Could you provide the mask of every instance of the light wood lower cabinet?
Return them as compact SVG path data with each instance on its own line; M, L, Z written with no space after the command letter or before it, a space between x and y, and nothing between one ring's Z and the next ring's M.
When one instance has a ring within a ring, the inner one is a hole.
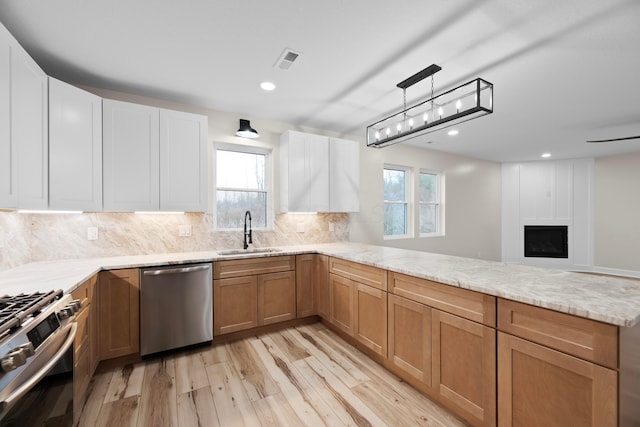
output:
M496 333L494 329L458 316L432 309L432 389L444 400L458 408L460 413L477 425L494 426L496 422Z
M330 300L330 322L339 329L351 336L354 336L354 281L331 273L329 278Z
M296 274L293 270L287 272L273 273L260 275L257 277L258 287L258 325L261 326L280 322L296 318Z
M245 276L218 280L214 280L214 334L218 335L256 327L258 323L257 276Z
M296 309L298 318L307 317L316 314L317 284L317 254L296 255L296 294L297 302Z
M498 332L498 423L499 427L520 426L575 426L612 427L617 425L617 372L598 365L504 333Z
M316 274L316 294L317 314L324 319L329 320L330 316L330 298L329 275L329 257L325 255L317 255Z
M376 288L359 283L354 282L354 329L354 336L357 340L377 354L386 357L387 351L387 292Z
M95 288L98 278L97 274L83 283L71 293L73 299L81 301L81 309L76 315L77 330L74 345L74 414L79 415L83 404L84 404L89 383L99 361L98 344L96 290Z
M139 269L124 269L120 270L103 271L99 274L98 291L99 308L98 315L100 347L99 348L100 360L104 360L127 355L138 353L140 348L139 329Z
M279 256L261 258L219 261L214 262L214 279L213 283L214 295L214 335L220 335L293 319L296 317L296 285L295 256Z
M431 348L432 344L431 335L431 307L389 293L388 298L388 360L392 365L428 386L431 386Z
M330 302L330 322L345 333L353 337L367 348L386 358L387 348L387 320L386 316L387 306L387 292L378 288L363 284L338 274L330 273L329 278Z

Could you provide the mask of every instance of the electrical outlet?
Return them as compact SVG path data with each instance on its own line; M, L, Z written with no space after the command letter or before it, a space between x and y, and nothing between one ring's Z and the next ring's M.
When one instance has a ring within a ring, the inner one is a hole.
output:
M297 232L300 233L305 233L305 227L304 223L298 223L297 226Z
M180 224L178 233L179 237L188 237L192 236L192 226L190 225L181 225Z
M329 232L334 232L335 230L335 223L331 222L329 222L328 226Z
M87 230L87 239L91 241L96 240L98 240L99 235L98 234L98 227L88 227Z

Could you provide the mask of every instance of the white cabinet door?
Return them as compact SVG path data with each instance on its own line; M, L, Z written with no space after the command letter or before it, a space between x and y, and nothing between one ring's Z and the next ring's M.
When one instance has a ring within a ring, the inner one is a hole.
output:
M48 93L47 76L22 48L12 49L11 72L11 125L12 145L17 148L18 164L18 207L28 209L46 209L48 205Z
M282 135L281 140L280 170L281 176L281 212L329 212L329 146L328 137L291 131Z
M171 211L196 211L203 212L207 210L208 198L207 175L207 148L208 120L206 116L167 110L160 110L160 210Z
M104 211L154 211L159 209L159 109L141 105L104 99L103 104L103 207Z
M0 23L0 208L15 208L17 205L17 152L11 138L11 60L12 52L16 44L13 38L4 27Z
M53 209L69 210L102 211L102 98L53 78L49 78L49 207Z
M359 144L355 141L334 138L329 139L330 146L329 150L330 154L330 187L329 191L330 199L330 212L358 212L360 195L359 190Z

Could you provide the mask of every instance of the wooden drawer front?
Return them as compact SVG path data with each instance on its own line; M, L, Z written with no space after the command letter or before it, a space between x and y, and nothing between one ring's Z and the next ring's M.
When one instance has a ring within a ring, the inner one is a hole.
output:
M526 304L498 298L498 329L520 337L549 347L614 369L618 368L618 360L617 327L595 321Z
M74 343L74 347L76 356L82 351L86 351L89 346L89 336L91 329L89 322L90 317L89 314L90 307L85 307L76 314L77 331Z
M490 326L495 327L496 321L496 299L492 296L439 283L398 273L389 272L390 292L458 316Z
M386 291L387 289L387 271L382 269L353 262L334 258L330 258L330 273L336 274L350 279L360 283L364 284Z
M293 270L295 269L295 256L276 256L274 257L265 257L246 259L242 259L223 261L218 261L214 262L214 268L213 275L214 279L218 279L270 273Z
M94 287L97 280L97 276L94 276L81 284L80 286L73 291L71 293L73 299L80 300L83 308L92 302Z

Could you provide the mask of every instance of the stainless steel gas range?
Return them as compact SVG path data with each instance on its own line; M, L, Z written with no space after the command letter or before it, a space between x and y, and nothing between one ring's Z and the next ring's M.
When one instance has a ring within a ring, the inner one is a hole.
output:
M73 425L73 347L77 326L75 322L75 315L80 308L80 302L60 291L28 294L0 297L0 426Z

